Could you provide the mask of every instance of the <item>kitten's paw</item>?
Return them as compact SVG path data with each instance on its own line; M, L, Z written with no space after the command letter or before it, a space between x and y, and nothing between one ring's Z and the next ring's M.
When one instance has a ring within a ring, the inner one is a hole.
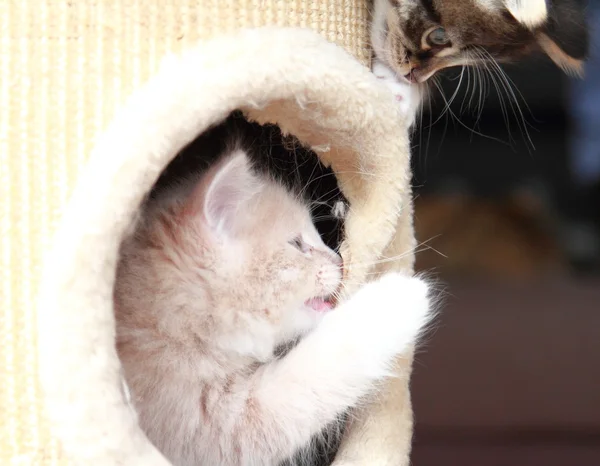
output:
M426 282L419 278L409 276L395 272L391 272L384 275L377 280L366 285L352 299L367 315L373 330L373 338L388 336L393 340L402 341L409 343L414 343L422 329L428 323L430 312L429 287Z
M421 279L397 273L388 273L379 279L367 284L331 315L339 332L344 332L345 344L354 355L356 365L365 364L373 374L386 374L394 358L407 350L416 343L420 334L430 320L430 306L428 285Z

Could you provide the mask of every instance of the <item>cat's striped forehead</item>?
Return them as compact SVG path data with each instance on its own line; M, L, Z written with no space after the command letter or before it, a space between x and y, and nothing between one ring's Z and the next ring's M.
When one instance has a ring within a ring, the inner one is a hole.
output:
M528 28L512 16L506 5L517 0L389 0L397 20L396 26L405 43L414 50L420 47L424 34L432 28L438 26L445 27L453 38L452 42L459 47L465 45L477 45L487 47L502 47L520 44L524 45L533 39ZM545 0L526 0L531 3Z
M504 11L508 12L520 23L527 27L536 27L544 23L548 18L548 8L545 0L462 0L461 3L464 8L470 8L475 7L484 12L500 13ZM400 18L408 20L408 19L424 15L430 18L439 20L439 9L443 8L443 4L450 4L459 2L434 0L388 0L397 8Z

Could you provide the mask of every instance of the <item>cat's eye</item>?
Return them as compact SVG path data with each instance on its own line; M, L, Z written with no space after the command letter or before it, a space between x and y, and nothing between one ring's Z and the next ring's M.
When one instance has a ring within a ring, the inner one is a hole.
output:
M438 27L430 32L427 38L430 45L437 46L446 46L450 44L450 40L447 34L445 29L442 27Z
M304 253L308 252L310 248L308 246L303 240L301 236L296 236L291 240L287 242L294 247L299 251L303 253Z

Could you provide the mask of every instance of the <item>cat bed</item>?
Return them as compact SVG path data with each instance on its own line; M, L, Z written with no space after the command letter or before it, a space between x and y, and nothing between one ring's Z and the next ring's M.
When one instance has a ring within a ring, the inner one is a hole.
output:
M238 109L251 121L277 124L285 134L291 134L318 154L321 161L332 168L349 205L341 250L346 266L344 276L349 292L384 269L412 270L414 242L412 226L408 134L391 94L366 68L344 50L310 30L266 27L227 34L201 43L179 55L166 58L158 73L134 93L99 139L68 204L44 268L39 305L39 374L52 429L61 441L66 455L74 464L96 465L165 465L169 464L144 436L127 401L115 346L115 325L112 307L112 293L120 241L131 229L140 205L168 163L191 141ZM346 434L336 464L407 464L412 424L408 388L411 354L398 363L401 375L384 394L358 414Z

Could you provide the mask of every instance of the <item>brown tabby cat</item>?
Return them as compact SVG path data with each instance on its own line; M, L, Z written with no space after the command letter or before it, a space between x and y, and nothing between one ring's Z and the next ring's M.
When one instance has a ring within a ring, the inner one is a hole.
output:
M516 61L536 51L541 51L568 73L581 75L589 44L582 0L373 0L371 41L374 52L373 72L389 86L412 125L429 79L442 69L457 66L476 66L503 79L499 63ZM457 196L423 198L416 202L416 227L419 240L426 241L431 248L417 255L417 267L423 271L442 266L441 271L449 275L464 274L529 277L563 268L563 259L556 244L547 230L543 212L515 198L499 202L478 201ZM445 260L436 250L449 256Z
M406 102L407 107L418 107L419 95L415 96L417 86L406 86L410 83L423 83L440 70L449 67L466 65L499 70L498 63L515 61L537 50L541 50L563 69L571 74L581 74L588 49L588 38L583 6L581 0L374 0L372 13L371 40L375 57L372 71L387 83L399 101Z

